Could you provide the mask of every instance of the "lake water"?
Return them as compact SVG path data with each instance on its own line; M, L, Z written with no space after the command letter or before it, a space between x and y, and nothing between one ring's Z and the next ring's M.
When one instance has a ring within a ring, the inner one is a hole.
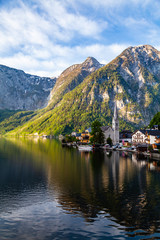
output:
M136 159L135 155L126 155L123 153L113 152L109 155L102 151L91 152L89 153L80 152L76 149L62 148L61 144L55 140L25 140L11 139L13 140L0 139L0 240L9 239L24 240L82 239L160 239L160 169L155 162L150 162Z

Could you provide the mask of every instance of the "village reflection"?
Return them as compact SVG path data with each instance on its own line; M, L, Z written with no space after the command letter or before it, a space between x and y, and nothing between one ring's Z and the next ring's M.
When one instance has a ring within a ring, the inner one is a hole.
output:
M142 160L137 160L136 155L115 151L108 154L106 151L84 152L80 152L76 149L64 148L57 141L49 140L44 141L40 140L35 141L31 140L14 140L6 141L0 148L0 153L7 155L8 159L12 159L12 162L18 167L20 163L25 173L23 176L26 182L37 178L41 181L43 176L47 191L51 199L56 199L63 209L69 212L82 215L86 221L90 222L95 221L98 216L103 212L105 217L107 213L116 220L115 221L126 227L127 231L131 233L138 229L142 229L148 232L155 232L160 226L160 181L159 166L154 162L150 162ZM13 187L17 188L19 179ZM14 178L18 177L16 174L17 168L14 173ZM34 184L30 183L30 186L34 188ZM5 178L3 175L3 181L5 182ZM2 180L2 176L0 176L0 180Z

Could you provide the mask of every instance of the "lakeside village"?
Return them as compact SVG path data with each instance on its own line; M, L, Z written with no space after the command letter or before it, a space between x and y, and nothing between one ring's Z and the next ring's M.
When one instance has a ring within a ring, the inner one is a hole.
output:
M88 128L83 133L79 133L73 132L65 137L61 135L59 137L62 143L62 146L72 146L76 147L81 151L90 151L95 148L100 148L104 149L108 151L116 150L121 151L135 152L139 156L143 155L144 156L149 156L155 159L160 160L160 131L156 124L153 129L136 130L134 133L128 130L124 130L119 133L119 125L117 105L115 103L114 111L114 115L112 121L112 127L108 126L103 126L97 121L93 122L92 127Z

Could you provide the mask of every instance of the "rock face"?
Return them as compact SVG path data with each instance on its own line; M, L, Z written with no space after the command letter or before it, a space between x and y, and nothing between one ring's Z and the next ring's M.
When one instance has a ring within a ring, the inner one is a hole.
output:
M71 91L81 83L82 83L85 78L89 75L97 70L103 66L103 65L99 63L96 59L92 57L88 57L82 64L77 64L73 65L62 72L62 73L57 80L55 85L51 93L49 104L51 108L55 107L62 99L63 97L66 93Z
M40 77L28 74L20 70L15 69L0 65L0 109L19 110L17 109L24 110L33 110L42 108L46 106L47 105L50 93L56 81L55 77L54 79L44 77Z
M160 52L153 47L149 45L141 45L143 46L131 47L127 48L123 53L112 62L112 67L117 71L120 76L120 80L117 86L118 90L117 98L118 102L118 105L121 115L126 117L129 121L141 121L145 124L148 124L151 119L153 115L160 111ZM123 93L129 97L123 98Z

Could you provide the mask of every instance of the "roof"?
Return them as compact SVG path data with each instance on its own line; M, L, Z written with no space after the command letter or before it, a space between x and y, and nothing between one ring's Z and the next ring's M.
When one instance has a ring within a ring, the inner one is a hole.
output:
M112 127L109 126L102 126L101 129L103 132L107 131L107 130Z
M144 134L148 133L147 134L149 135L154 136L160 136L160 130L137 130L143 133ZM137 132L137 131L136 130L136 132Z
M160 136L160 130L146 130L147 134L153 136Z
M133 132L129 130L123 130L119 133L131 133L132 135Z
M84 131L89 131L87 132L91 133L91 127L90 127Z
M80 137L81 135L81 133L76 133L76 137Z
M146 144L140 144L142 145L137 145L137 150L140 148L147 148L149 146Z

